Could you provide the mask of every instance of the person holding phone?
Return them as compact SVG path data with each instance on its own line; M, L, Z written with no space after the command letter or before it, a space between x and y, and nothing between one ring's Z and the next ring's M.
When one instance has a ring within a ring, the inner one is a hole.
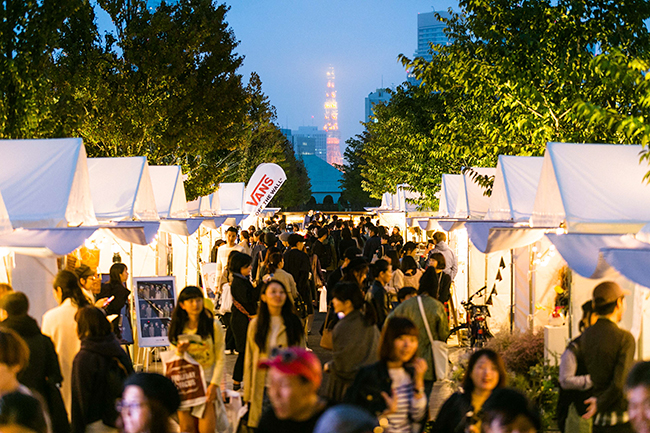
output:
M112 321L113 330L119 341L122 338L120 326L122 319L121 315L122 309L126 304L131 293L125 286L129 276L128 270L126 265L122 263L114 263L111 267L109 272L110 276L109 282L101 285L101 289L98 298L98 303L103 301L101 306L105 311L107 315L115 315L119 316Z
M216 424L216 415L215 400L220 397L219 386L224 373L225 361L225 339L221 323L204 306L202 290L194 286L188 286L180 292L177 305L172 312L172 317L169 329L169 339L172 346L180 356L187 353L202 366L206 378L207 399L206 403L178 411L178 415L181 431L189 433L214 433Z

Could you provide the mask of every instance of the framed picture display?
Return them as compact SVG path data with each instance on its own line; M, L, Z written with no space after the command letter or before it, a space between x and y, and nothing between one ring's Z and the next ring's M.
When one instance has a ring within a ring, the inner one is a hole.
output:
M176 293L175 276L163 276L161 277L134 277L133 282L137 329L140 347L161 347L169 345L168 334L168 329L171 319L171 315L175 305Z

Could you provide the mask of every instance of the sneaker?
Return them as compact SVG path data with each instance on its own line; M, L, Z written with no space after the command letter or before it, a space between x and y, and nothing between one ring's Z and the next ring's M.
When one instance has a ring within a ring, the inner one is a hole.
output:
M233 351L229 349L226 349L225 352L226 355L228 355L232 354Z
M241 388L241 383L237 384L233 384L233 391L239 391Z

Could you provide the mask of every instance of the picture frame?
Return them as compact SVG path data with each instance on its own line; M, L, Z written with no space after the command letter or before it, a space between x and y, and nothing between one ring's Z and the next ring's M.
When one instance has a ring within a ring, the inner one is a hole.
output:
M164 347L169 345L168 332L172 312L176 304L176 285L174 276L162 276L158 277L133 277L133 292L136 315L136 327L140 347Z

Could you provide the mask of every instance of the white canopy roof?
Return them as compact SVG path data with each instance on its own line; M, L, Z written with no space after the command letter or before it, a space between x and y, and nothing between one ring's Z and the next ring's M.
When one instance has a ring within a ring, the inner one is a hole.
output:
M88 169L90 176L90 183L95 211L98 219L104 221L135 220L159 220L155 198L147 161L145 157L121 157L119 158L88 158Z
M533 211L536 193L544 158L539 157L509 156L499 155L495 178L486 219L497 220L512 220L518 222L529 221Z
M203 196L196 199L190 202L187 202L187 208L190 215L195 216L211 216L212 214L210 207L210 199L211 195L209 196Z
M635 233L650 221L650 187L642 180L649 167L638 160L642 146L621 145L548 143L545 154L542 171L535 201L534 211L531 220L534 226L557 226L565 222L568 232L589 233Z
M458 192L463 182L463 176L458 174L443 174L442 178L439 205L439 210L438 215L444 217L452 217L455 215L458 196Z
M42 228L90 225L97 223L93 209L86 163L86 152L80 138L67 138L65 139L19 140L0 140L0 193L3 197L7 212L14 227Z
M473 180L469 174L460 175L462 181L458 191L458 195L454 217L461 218L476 218L480 219L484 218L488 210L490 200L489 196L484 195L485 189ZM471 169L480 175L494 176L497 168L474 167Z
M164 218L188 218L190 215L188 211L185 192L183 184L182 171L180 166L175 165L173 166L150 166L149 169L155 200L159 217Z

